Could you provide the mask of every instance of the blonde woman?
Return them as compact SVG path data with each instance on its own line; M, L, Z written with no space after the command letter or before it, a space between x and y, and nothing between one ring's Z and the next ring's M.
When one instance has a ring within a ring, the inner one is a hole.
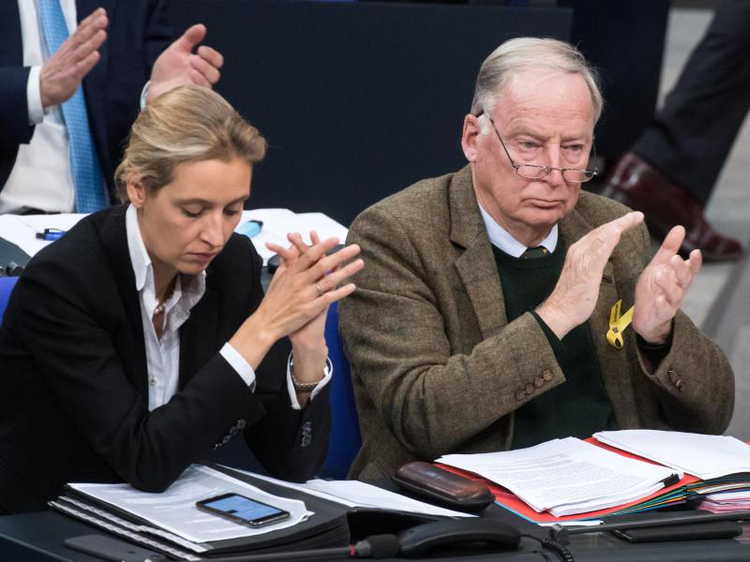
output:
M329 421L326 384L332 374L322 333L328 306L355 290L347 278L363 266L354 245L327 256L337 241L316 239L310 247L294 234L289 248L274 247L284 259L265 296L260 285L261 260L248 238L232 234L249 194L253 167L265 154L265 140L222 97L208 89L191 86L174 89L146 108L137 119L116 178L125 204L91 215L32 260L11 297L0 335L0 510L9 513L41 509L68 481L126 482L148 491L164 491L190 463L205 460L212 449L241 434L268 471L283 478L301 480L311 476L325 456Z

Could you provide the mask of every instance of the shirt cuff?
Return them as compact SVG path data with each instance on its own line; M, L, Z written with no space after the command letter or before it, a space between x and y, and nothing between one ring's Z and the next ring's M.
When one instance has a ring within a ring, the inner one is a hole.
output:
M256 384L256 376L253 369L240 353L235 350L228 341L221 349L220 353L224 358L243 380L252 392L254 392Z
M40 76L41 66L32 66L29 73L27 85L27 104L29 121L29 125L35 125L41 123L44 117L44 110L41 99L40 82Z
M535 310L529 310L531 314L536 320L543 332L555 356L557 363L562 367L567 364L568 358L568 353L565 345L548 326L538 314Z
M287 386L290 397L292 409L301 410L301 407L297 398L297 394L294 388L291 374L292 358L292 353L290 353L287 363ZM320 380L315 388L311 392L309 400L312 401L319 392L328 384L332 377L333 371L333 367L329 357L328 359L327 357L324 369L324 377Z

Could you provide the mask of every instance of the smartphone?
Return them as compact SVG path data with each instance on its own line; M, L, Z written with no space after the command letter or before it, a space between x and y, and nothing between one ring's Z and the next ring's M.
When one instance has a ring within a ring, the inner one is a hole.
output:
M235 493L227 493L196 502L196 508L230 520L236 523L257 527L284 520L290 517L289 512L268 504L263 503Z

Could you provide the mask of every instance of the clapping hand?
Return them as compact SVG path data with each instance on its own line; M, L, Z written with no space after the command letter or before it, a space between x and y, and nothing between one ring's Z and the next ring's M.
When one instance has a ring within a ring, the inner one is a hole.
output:
M44 64L40 72L40 94L43 107L48 108L61 104L73 96L84 78L98 62L101 56L98 50L107 38L106 28L109 22L104 8L99 8L82 20L76 30Z
M203 24L196 24L187 29L184 34L167 48L158 58L154 64L151 75L151 79L146 102L150 103L160 95L178 86L194 84L200 86L210 87L220 79L220 70L224 62L223 56L217 51L210 47L201 45L194 54L193 49L205 38L207 30Z
M658 251L642 273L636 286L633 319L633 329L648 342L656 344L666 343L671 331L671 323L685 296L695 276L701 270L702 256L700 250L693 250L686 261L677 254L685 235L685 229L681 226L675 226L667 235Z
M605 266L624 233L634 229L644 221L644 215L639 212L631 212L619 218L602 225L588 233L569 248L560 277L553 292L537 310L538 314L561 340L572 329L588 320L595 308Z

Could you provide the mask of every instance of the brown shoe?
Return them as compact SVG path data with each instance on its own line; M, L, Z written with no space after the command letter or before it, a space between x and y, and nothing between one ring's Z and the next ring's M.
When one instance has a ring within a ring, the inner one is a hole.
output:
M706 219L702 207L687 190L670 180L655 168L630 151L624 155L607 175L605 179L602 194L620 202L633 209L643 212L650 230L653 235L663 239L674 225L683 225L686 230L686 237L679 251L684 257L695 248L701 249L705 261L727 261L739 259L745 253L741 244L736 240L716 232Z

